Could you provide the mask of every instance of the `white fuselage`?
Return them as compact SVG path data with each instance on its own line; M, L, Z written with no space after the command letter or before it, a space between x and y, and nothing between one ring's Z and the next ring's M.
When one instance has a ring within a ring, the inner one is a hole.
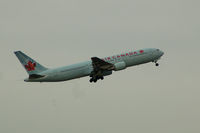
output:
M69 80L87 76L89 76L93 70L93 68L92 61L88 61L84 62L68 66L53 69L49 69L38 74L43 75L45 76L40 78L34 79L25 79L26 82L56 82ZM164 54L161 50L152 48L148 48L150 49L146 49L124 53L121 54L108 57L101 59L103 60L110 63L115 64L120 62L124 62L126 65L126 67L130 67L133 66L150 62L153 62L159 60L162 55Z

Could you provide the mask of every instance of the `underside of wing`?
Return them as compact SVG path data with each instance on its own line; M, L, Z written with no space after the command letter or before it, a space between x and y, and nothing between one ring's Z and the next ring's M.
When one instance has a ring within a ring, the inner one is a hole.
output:
M106 62L103 60L97 57L92 57L91 60L92 60L92 64L95 70L107 70L108 71L113 69L114 65L110 63Z
M90 75L91 79L90 78L90 82L95 82L99 79L102 79L103 81L104 77L104 76L111 75L112 73L113 68L114 70L114 65L103 60L98 58L99 57L92 57L91 60L92 60L93 70Z

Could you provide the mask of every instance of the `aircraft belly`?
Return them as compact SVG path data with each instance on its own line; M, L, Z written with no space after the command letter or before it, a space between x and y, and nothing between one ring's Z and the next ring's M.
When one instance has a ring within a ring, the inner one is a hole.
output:
M68 73L63 77L67 79L66 80L74 79L75 78L79 78L85 76L85 70L76 70L78 71L73 71Z
M60 81L64 81L73 79L80 78L85 76L89 76L90 74L91 73L87 70L90 70L86 67L87 68L81 69L68 71L63 73L59 74L59 76L58 80Z

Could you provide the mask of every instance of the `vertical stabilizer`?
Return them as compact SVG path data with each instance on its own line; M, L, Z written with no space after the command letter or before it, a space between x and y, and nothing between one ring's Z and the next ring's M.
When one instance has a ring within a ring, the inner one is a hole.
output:
M45 67L41 65L37 62L23 53L24 52L19 51L15 51L17 52L14 52L17 57L25 69L26 71L29 75L36 74L37 74L43 71L47 70L47 68L45 68Z

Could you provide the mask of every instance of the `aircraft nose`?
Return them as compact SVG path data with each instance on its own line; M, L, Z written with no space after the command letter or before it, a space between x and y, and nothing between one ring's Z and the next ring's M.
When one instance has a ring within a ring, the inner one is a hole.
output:
M164 52L163 51L159 51L161 52L161 56L165 55L164 54Z
M156 49L158 56L160 56L160 57L164 55L164 52L159 49Z

